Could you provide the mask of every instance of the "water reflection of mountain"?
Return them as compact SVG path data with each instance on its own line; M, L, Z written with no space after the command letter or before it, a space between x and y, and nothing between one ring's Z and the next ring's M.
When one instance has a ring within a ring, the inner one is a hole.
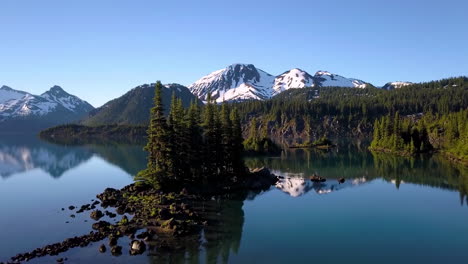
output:
M276 188L284 192L293 197L298 197L303 195L309 192L309 191L313 191L318 194L325 194L340 190L346 188L353 187L364 184L368 181L364 178L357 178L348 180L343 183L339 183L337 179L329 179L325 182L313 182L307 178L304 178L302 175L292 176L287 176L279 180L276 184Z
M461 199L465 199L468 188L468 169L449 162L439 156L427 157L407 158L384 154L375 154L351 145L343 145L330 151L298 149L289 150L282 153L281 157L251 157L246 160L248 167L260 167L264 166L270 168L280 175L287 177L298 177L282 184L280 188L294 196L299 196L314 189L317 193L324 193L338 190L347 187L352 187L346 184L358 180L360 184L352 185L357 186L364 182L369 182L375 179L383 179L394 184L398 189L402 183L410 183L451 190L460 191ZM302 179L307 178L315 173L328 179L324 186L313 186L312 182ZM346 179L345 185L335 185L340 177Z
M51 176L55 178L59 178L67 171L89 160L93 155L97 155L110 163L115 165L121 168L132 176L147 165L145 159L146 155L141 146L117 145L92 145L72 146L52 144L38 139L34 137L24 137L2 136L0 139L0 177L5 178L23 172L38 168L46 172Z
M79 148L59 146L43 142L33 137L22 137L2 136L0 139L0 176L4 178L15 174L34 169L39 168L43 170L55 178L60 177L63 173L72 168L77 166L87 160L92 156L92 152L84 148Z

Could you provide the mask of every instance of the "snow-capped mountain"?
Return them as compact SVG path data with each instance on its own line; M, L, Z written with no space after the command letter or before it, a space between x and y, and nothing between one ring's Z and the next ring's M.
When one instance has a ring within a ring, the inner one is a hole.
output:
M34 131L42 129L46 127L66 122L72 122L82 117L94 108L88 103L75 96L69 94L58 86L54 86L48 91L39 96L22 91L15 90L7 86L0 87L0 123L2 126L2 132L7 131L14 131L20 128L24 129L34 127Z
M18 91L6 86L2 86L0 89L0 121L4 121L9 118L18 117L23 117L31 115L43 115L47 113L56 106L56 103L50 101L44 98L27 93L22 91Z
M265 100L286 90L293 88L316 87L326 87L331 86L357 88L365 88L367 83L357 79L351 79L324 71L319 71L313 76L301 69L295 68L277 76L274 76L258 68L251 64L234 64L222 69L214 72L203 77L188 87L192 93L205 102L209 94L211 94L212 99L219 103L225 101L234 101L255 99L260 100Z
M203 77L188 87L192 93L204 101L208 99L208 94L211 94L212 99L217 102L243 100L254 99L259 99L261 100L270 98L272 95L272 88L275 77L257 68L251 64L234 64L222 69L214 72L208 75Z
M390 90L394 89L398 89L407 86L414 84L410 82L403 82L399 81L397 82L390 82L385 84L382 88L383 89Z
M344 87L361 88L365 88L367 84L364 81L356 79L348 78L335 74L325 71L318 71L314 76L315 84L316 86L323 87Z
M309 74L301 69L295 68L284 73L276 77L272 88L273 90L273 96L291 88L299 88L310 87L314 86L314 77Z
M88 112L94 108L91 105L85 101L82 100L76 96L69 94L63 90L60 86L54 86L40 96L44 98L57 103L58 104L73 112Z

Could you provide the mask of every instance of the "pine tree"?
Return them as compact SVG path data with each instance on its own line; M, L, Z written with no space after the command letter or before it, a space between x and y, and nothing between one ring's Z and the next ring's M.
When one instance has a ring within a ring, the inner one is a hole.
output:
M162 102L162 84L158 81L155 86L155 90L154 105L150 112L150 124L147 132L148 134L148 142L144 149L148 152L148 160L147 169L138 174L136 179L144 179L158 188L168 182L172 176L171 173L173 165L173 161L170 155L171 151L171 147L169 141L169 133L166 119L164 115L164 108Z
M232 125L232 141L233 147L232 160L233 172L236 174L241 174L245 172L245 167L244 162L242 156L243 150L243 141L241 124L237 109L238 108L234 108L230 114L230 118Z
M213 177L217 172L216 163L217 159L216 154L217 145L216 147L217 140L217 136L215 114L215 106L212 101L210 95L208 95L207 102L204 109L203 118L203 131L204 151L203 155L204 169L204 176L207 178Z
M233 143L233 138L232 123L230 117L230 111L226 103L223 103L220 114L221 116L221 133L223 153L223 173L232 173L233 163L232 165L233 160L232 157L234 144Z
M203 147L202 130L200 116L200 110L196 102L197 101L192 101L188 110L186 118L186 122L187 126L186 133L185 137L189 143L187 147L187 161L189 168L190 181L196 181L200 179L202 174L202 145Z

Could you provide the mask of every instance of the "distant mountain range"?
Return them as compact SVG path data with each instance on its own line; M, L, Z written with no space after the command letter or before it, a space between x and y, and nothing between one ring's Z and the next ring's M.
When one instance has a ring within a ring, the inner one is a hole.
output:
M370 84L358 79L348 78L325 71L318 71L313 75L297 68L287 71L277 76L274 76L258 68L251 64L233 64L225 68L211 73L203 77L188 87L192 93L205 102L209 93L214 101L219 103L225 101L236 101L256 99L257 100L263 100L268 99L282 92L292 88L315 87L339 87L362 88L370 86Z
M149 110L153 104L154 90L154 84L144 84L134 88L120 97L112 100L96 109L88 103L73 95L67 93L60 86L54 86L48 91L40 95L35 95L22 91L15 90L7 86L1 86L0 91L0 124L3 132L27 131L34 132L56 125L80 121L84 125L113 124L146 124L149 119ZM348 78L325 71L318 71L313 75L297 68L289 70L279 75L275 76L257 68L252 64L233 64L223 69L210 73L187 87L179 84L167 84L163 90L163 104L168 108L172 93L182 99L184 106L188 106L195 99L200 105L207 100L209 94L216 103L248 100L265 100L293 88L316 87L342 87L359 88L374 87L369 83L358 79ZM413 84L408 82L389 82L381 88L391 90Z
M72 122L78 120L83 117L95 107L77 97L66 92L60 86L55 86L46 92L40 95L34 95L23 91L15 90L7 86L0 87L0 125L1 129L0 133L17 131L32 132L52 126L64 123Z

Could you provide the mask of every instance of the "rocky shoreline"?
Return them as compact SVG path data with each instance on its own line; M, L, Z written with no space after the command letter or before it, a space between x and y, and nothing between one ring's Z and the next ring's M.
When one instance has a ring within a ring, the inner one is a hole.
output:
M163 192L143 183L138 182L129 185L119 190L107 187L104 192L96 196L99 200L92 203L83 205L78 208L70 205L69 210L76 210L76 214L90 212L90 219L95 221L92 225L93 231L85 235L68 238L61 242L48 245L12 257L7 263L19 263L47 255L56 256L72 248L85 247L93 243L108 239L108 245L101 244L98 249L102 254L109 248L112 255L117 256L122 254L122 247L119 243L119 239L125 236L130 239L129 255L138 255L144 253L147 249L151 251L156 249L175 250L180 249L189 241L199 241L200 232L203 228L212 224L199 205L205 201L214 199L216 195L224 195L231 192L254 191L267 190L278 181L278 177L265 168L253 169L234 184L218 189L218 193L198 193L185 189L179 192ZM121 219L114 224L100 219L104 216ZM60 258L56 261L62 263L68 259ZM98 204L102 210L98 209Z

